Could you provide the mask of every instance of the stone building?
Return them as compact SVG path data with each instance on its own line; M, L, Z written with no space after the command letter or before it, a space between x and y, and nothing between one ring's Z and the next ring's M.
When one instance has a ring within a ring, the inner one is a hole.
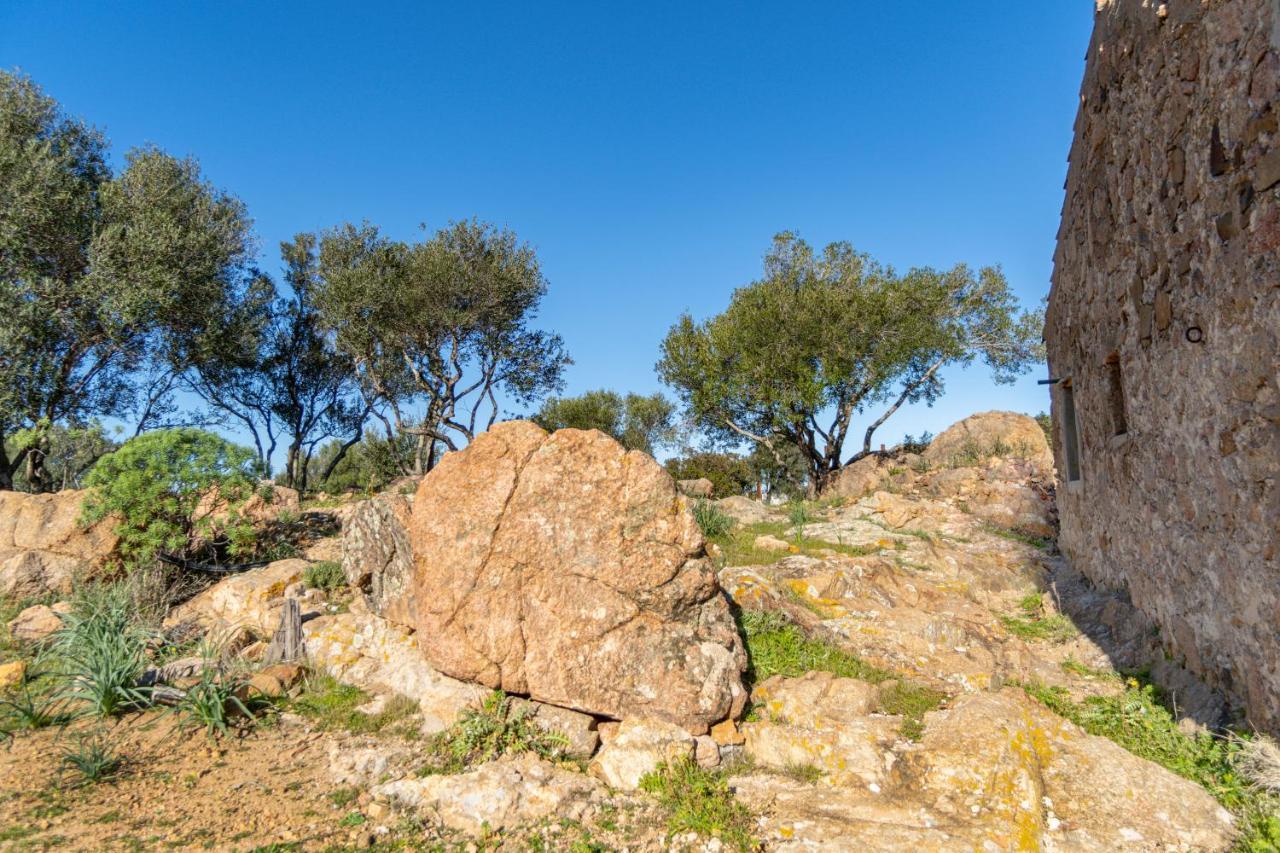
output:
M1076 121L1046 327L1054 413L1062 551L1099 585L1126 589L1136 606L1160 625L1162 643L1172 657L1243 703L1253 724L1277 732L1280 725L1280 252L1280 0L1099 0Z

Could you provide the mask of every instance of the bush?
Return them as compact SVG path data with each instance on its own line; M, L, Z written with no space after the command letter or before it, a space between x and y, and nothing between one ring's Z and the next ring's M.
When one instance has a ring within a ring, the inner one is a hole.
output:
M714 504L705 500L698 500L693 507L694 518L706 538L711 538L723 536L731 530L735 524L734 519L722 511Z
M744 494L756 483L755 474L746 458L733 454L727 453L698 452L669 460L664 465L676 480L685 480L705 478L713 483L713 496L718 498Z
M309 565L304 572L303 581L306 586L322 590L328 593L332 593L346 584L346 578L340 563L333 561L321 561Z
M103 457L85 478L92 491L85 503L84 520L90 524L114 515L120 519L116 531L120 537L120 553L128 565L145 565L163 551L183 558L219 555L220 550L235 555L248 549L253 530L235 511L255 494L254 454L211 433L189 427L144 433Z
M899 448L902 453L909 453L920 454L924 452L932 441L934 436L927 430L918 438L916 438L910 434L905 434Z

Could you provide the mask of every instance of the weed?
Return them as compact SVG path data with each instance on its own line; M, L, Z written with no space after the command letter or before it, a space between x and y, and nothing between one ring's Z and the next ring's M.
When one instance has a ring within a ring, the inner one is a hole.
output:
M183 697L176 706L176 711L183 722L197 728L203 728L207 737L226 736L229 732L229 723L236 712L251 720L255 717L239 695L247 683L244 679L219 672L215 666L206 666L201 672L199 681L187 689Z
M90 736L82 736L78 738L76 744L66 749L62 756L62 766L77 771L84 783L96 783L107 779L117 774L124 764L108 740L101 733Z
M1224 738L1208 734L1188 735L1179 729L1175 717L1164 704L1157 688L1134 677L1127 678L1124 693L1111 696L1090 696L1079 702L1072 701L1064 688L1034 683L1021 685L1028 694L1093 735L1105 736L1134 754L1154 762L1204 787L1237 816L1240 835L1238 850L1265 851L1280 849L1280 799L1252 781L1241 764L1253 737L1239 736Z
M879 709L886 714L900 715L904 718L900 731L901 735L908 740L918 741L924 732L923 719L925 714L939 707L946 697L943 693L928 687L908 681L901 680L881 691L879 698Z
M999 617L1002 625L1013 635L1026 640L1043 640L1058 643L1069 641L1079 633L1072 622L1063 614L1046 615L1044 611L1043 593L1026 594L1019 603L1022 614L1014 616L1007 615Z
M357 799L359 795L359 789L351 786L337 788L326 795L336 808L344 808L349 805Z
M71 612L64 617L64 626L55 636L53 649L61 661L61 674L68 680L62 692L64 697L81 705L83 712L104 717L147 705L151 690L136 684L146 664L145 652L148 636L136 621L133 599L126 584L92 585L81 590L74 600Z
M321 561L309 564L304 573L303 578L304 584L308 587L319 589L330 594L346 585L346 578L340 563L335 561Z
M749 810L735 800L723 776L704 769L687 759L671 763L664 762L640 780L641 789L655 796L668 813L667 828L669 836L690 831L707 838L716 837L729 848L744 851L758 850L760 846L752 835L753 819Z
M1051 550L1054 546L1053 540L1014 529L986 523L982 528L985 532L998 537L1028 545L1043 550Z
M720 537L729 533L734 527L734 519L725 513L717 505L705 500L698 500L693 507L694 518L706 538Z
M449 729L435 736L430 745L431 761L420 770L420 775L447 774L460 772L472 765L492 760L502 755L530 752L550 761L563 759L568 742L562 734L545 730L530 718L530 705L524 704L514 708L510 697L498 689L484 699L480 708L467 710Z
M23 682L21 686L0 700L0 711L4 716L3 722L5 729L32 730L66 722L67 716L59 711L59 704L54 700L50 700L32 690L32 679L28 677Z
M803 539L803 527L814 520L814 516L810 510L809 506L803 501L793 501L788 507L788 517L791 523L796 529L796 536L798 540Z
M358 811L350 811L340 820L338 825L342 827L355 827L360 826L366 823L367 819L363 814Z
M811 763L789 763L779 772L785 776L807 784L813 784L820 780L825 774L820 768Z

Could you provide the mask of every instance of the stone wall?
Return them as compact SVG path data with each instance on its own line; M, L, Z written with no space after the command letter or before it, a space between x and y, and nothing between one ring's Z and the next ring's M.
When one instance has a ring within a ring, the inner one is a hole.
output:
M1072 148L1046 329L1053 394L1062 550L1097 583L1127 590L1136 606L1159 623L1167 652L1245 704L1251 722L1280 732L1280 524L1280 171L1280 0L1100 0L1090 46ZM1074 403L1079 478L1072 482L1068 449L1070 403Z

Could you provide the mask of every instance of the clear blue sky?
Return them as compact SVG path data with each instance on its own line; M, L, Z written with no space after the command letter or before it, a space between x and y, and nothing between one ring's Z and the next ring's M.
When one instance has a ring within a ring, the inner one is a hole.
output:
M570 394L600 386L651 392L659 341L681 311L704 317L724 308L733 289L755 278L773 233L791 228L815 244L842 239L898 267L1001 264L1025 305L1034 305L1047 292L1066 163L1093 6L1092 2L635 3L81 3L8 1L0 5L0 67L21 67L70 110L106 130L118 154L145 141L200 160L210 179L244 199L254 219L267 269L278 271L277 243L295 232L368 218L399 238L470 215L509 227L536 247L551 285L540 324L562 334L576 363L567 374ZM1012 387L995 386L983 370L948 373L949 393L932 409L902 410L883 429L884 440L942 427L973 411L999 407L1035 413L1048 405L1039 370Z

